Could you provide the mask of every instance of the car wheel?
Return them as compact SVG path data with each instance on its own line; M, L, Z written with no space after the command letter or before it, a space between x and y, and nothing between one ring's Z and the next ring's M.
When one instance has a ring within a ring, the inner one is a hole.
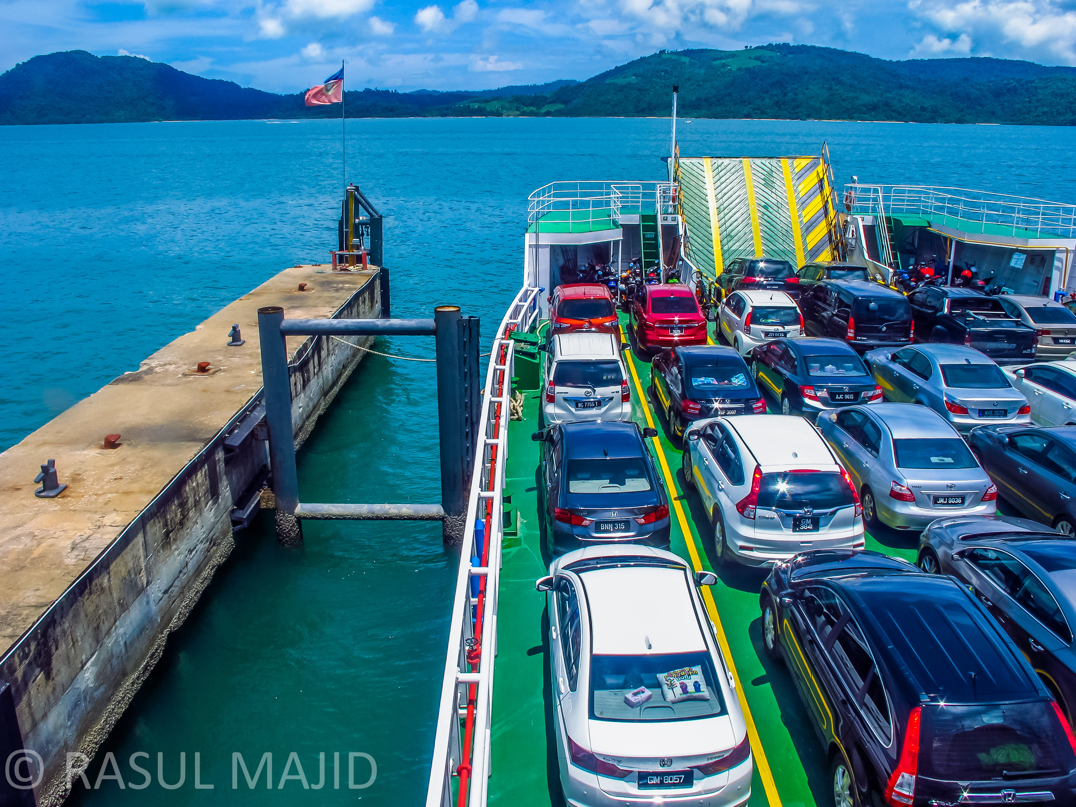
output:
M762 614L762 627L764 651L767 657L774 661L780 662L782 660L778 646L779 637L776 611L772 595L767 593L763 595Z
M1068 536L1072 536L1076 533L1076 529L1071 521L1066 517L1061 517L1055 524L1055 530L1059 533Z
M690 450L685 447L682 456L682 467L683 483L685 490L694 490L696 486L693 476L693 470L690 455Z
M800 415L799 407L795 406L787 395L782 395L781 402L781 411L783 415Z
M865 485L860 494L863 511L863 516L866 527L873 530L878 527L879 523L877 512L876 500L870 488Z
M926 547L921 552L917 564L922 571L932 574L941 574L940 563L937 554L933 549Z
M725 535L725 529L720 509L715 507L713 515L713 522L714 542L716 550L716 558L719 565L727 565L730 561Z
M686 428L681 417L677 416L674 418L670 416L669 422L670 424L670 430L675 441L682 443Z
M843 753L837 752L831 764L831 777L834 807L859 807L859 802L853 775L850 767L845 758Z

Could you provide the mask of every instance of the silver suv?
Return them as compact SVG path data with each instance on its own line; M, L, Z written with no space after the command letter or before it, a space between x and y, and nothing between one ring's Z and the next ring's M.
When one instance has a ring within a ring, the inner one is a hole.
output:
M632 417L631 401L626 369L620 351L620 343L614 335L603 333L567 333L554 336L551 341L546 367L543 412L545 424L598 420L607 421L630 421Z

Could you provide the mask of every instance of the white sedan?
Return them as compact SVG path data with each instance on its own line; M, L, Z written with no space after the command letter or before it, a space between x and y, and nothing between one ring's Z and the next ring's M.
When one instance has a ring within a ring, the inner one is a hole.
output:
M728 295L718 309L718 325L721 335L744 357L755 347L776 338L794 338L804 335L803 318L797 304L790 295L782 291L760 290L738 290Z
M1031 408L1031 420L1035 423L1044 426L1076 425L1076 362L1067 360L1001 368L1015 388L1026 397Z
M566 553L550 566L550 576L537 580L536 589L547 593L554 728L562 788L569 807L658 804L744 807L750 797L753 761L744 718L728 666L722 655L697 587L717 582L713 572L692 573L681 558L669 552L648 547L601 545Z

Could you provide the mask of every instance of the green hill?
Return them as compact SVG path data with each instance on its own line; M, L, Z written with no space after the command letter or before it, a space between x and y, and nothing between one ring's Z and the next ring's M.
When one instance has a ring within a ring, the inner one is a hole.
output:
M1028 62L983 58L888 61L829 48L776 44L736 51L700 49L658 53L628 63L582 82L564 81L475 92L397 91L367 89L345 93L348 117L463 116L668 116L672 84L680 86L679 109L684 117L885 120L926 122L1067 125L1076 124L1076 68L1043 66ZM340 113L335 106L306 108L301 94L279 95L186 74L169 66L133 57L96 57L81 50L36 57L0 75L0 124L123 122L164 120L334 117Z

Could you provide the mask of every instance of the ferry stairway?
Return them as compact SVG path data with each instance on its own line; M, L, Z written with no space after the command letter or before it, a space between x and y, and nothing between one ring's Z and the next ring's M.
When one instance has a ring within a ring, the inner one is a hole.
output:
M641 213L640 218L640 225L643 267L649 267L658 263L660 259L660 248L656 213Z

